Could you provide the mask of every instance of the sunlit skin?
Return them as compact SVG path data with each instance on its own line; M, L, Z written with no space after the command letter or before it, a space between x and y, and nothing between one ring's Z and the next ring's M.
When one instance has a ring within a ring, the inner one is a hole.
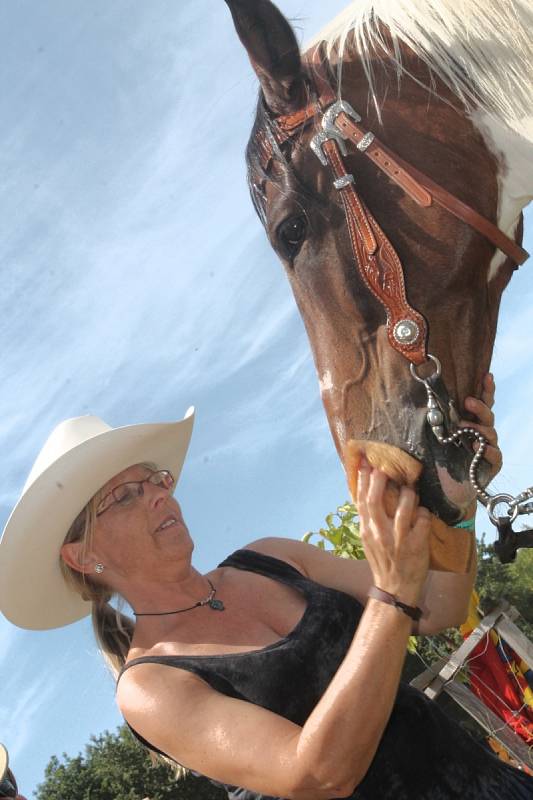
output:
M325 692L302 727L257 705L221 694L195 674L153 663L136 666L126 672L118 685L117 701L125 718L139 734L180 763L224 783L246 786L259 793L298 800L328 800L349 795L363 778L375 754L394 702L413 621L393 607L366 597L372 583L423 609L419 632L427 635L463 622L475 576L475 564L466 575L428 571L429 513L419 506L415 490L403 486L394 515L386 514L383 496L386 483L385 475L364 465L359 476L357 496L366 561L338 559L320 549L294 540L275 538L255 540L246 547L286 561L317 582L353 595L365 608L353 641ZM140 617L127 660L148 655L216 655L260 649L286 636L301 619L307 602L295 588L245 570L217 568L203 576L191 564L193 545L178 503L166 489L144 482L144 493L125 509L114 505L98 517L92 548L83 560L80 544L65 545L61 552L68 563L123 595L137 612L158 612L189 607L209 594L208 576L227 608L222 614L203 607L178 615ZM486 376L481 399L468 399L467 406L477 417L476 425L491 443L486 455L494 473L501 462L491 408L494 400L494 380ZM102 488L101 497L124 481L145 479L150 472L140 464L123 471ZM163 531L157 528L171 517L175 522ZM97 562L105 565L103 574L94 573ZM186 726L175 724L178 719L187 719Z

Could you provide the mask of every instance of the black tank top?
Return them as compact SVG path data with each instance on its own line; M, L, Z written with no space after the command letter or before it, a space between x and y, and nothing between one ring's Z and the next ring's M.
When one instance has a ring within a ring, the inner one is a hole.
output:
M211 656L157 656L134 659L124 666L119 676L136 663L156 663L187 670L196 674L221 693L259 705L302 726L318 702L341 663L354 636L363 608L355 598L312 581L284 561L249 550L238 550L219 565L254 572L294 587L304 594L308 605L299 623L286 637L259 650ZM364 779L351 796L351 800L510 800L533 800L533 778L506 765L475 741L423 694L407 685L400 684L392 713L373 761ZM237 787L226 786L230 800L278 800ZM133 731L141 742L155 751L159 751Z

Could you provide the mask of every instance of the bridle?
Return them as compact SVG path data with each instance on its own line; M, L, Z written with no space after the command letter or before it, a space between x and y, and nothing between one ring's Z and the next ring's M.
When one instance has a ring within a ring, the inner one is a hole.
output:
M496 549L502 562L513 560L519 547L533 546L533 532L521 532L520 536L512 530L512 523L518 515L533 513L533 486L516 496L505 493L491 495L480 484L477 477L478 466L487 448L487 439L472 427L459 427L448 417L446 404L437 394L435 383L442 371L439 359L427 351L428 326L424 316L409 304L406 292L403 267L397 252L356 191L354 177L346 168L347 142L353 144L360 153L368 158L422 208L428 208L435 203L477 231L518 266L525 262L529 255L525 250L490 221L389 149L369 130L365 128L360 114L348 103L338 98L328 79L319 50L316 50L308 71L312 99L303 107L293 113L269 118L269 127L256 133L256 139L265 171L281 145L290 141L304 129L320 119L320 129L311 139L310 146L324 167L328 167L333 175L333 184L342 200L356 268L365 284L385 309L387 335L390 346L408 360L413 378L424 385L427 396L427 421L439 443L461 445L465 435L478 441L479 446L472 459L469 470L469 478L478 498L486 507L491 522L499 529L500 541ZM428 377L421 377L417 368L431 361L435 371ZM506 505L506 513L502 516L496 516L496 506Z

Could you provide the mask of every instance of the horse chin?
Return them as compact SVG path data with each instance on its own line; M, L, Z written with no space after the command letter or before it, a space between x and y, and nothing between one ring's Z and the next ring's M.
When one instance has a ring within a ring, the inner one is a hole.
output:
M447 524L453 526L466 518L469 509L475 499L475 492L468 479L462 480L455 479L445 467L439 466L434 463L426 464L419 482L420 503L427 508Z
M381 470L397 485L417 485L421 504L448 525L452 526L466 518L469 513L476 496L475 492L467 476L472 455L465 449L459 449L453 445L442 447L435 440L436 452L432 452L432 442L427 440L418 450L416 457L404 447L376 440L350 439L344 449L343 459L352 496L356 495L357 474L361 457L363 454L371 465Z
M371 465L384 471L397 485L417 484L421 504L450 527L468 518L477 495L469 479L469 469L473 453L465 447L458 448L454 445L441 445L432 437L423 437L423 441L417 449L416 456L400 444L392 444L375 440L351 439L344 449L343 458L352 495L356 494L356 476L361 455L365 455ZM482 467L478 472L478 478L482 484L488 476Z
M424 467L419 483L420 501L448 525L454 525L462 521L468 516L476 498L476 492L469 479L469 467L474 454L471 450L453 445L441 446L435 439L427 443L428 450L424 459ZM478 479L483 486L488 479L489 465L482 463L478 472Z

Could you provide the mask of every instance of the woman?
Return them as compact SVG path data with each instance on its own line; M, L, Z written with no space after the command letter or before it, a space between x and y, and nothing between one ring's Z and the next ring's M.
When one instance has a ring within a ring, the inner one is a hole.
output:
M301 542L275 538L255 541L203 576L190 564L194 546L172 491L183 462L192 427L192 415L171 426L140 426L111 430L93 417L65 422L46 443L4 534L1 556L12 564L30 551L15 545L38 522L44 527L32 556L41 566L33 571L34 599L31 604L13 581L1 598L3 612L12 620L28 627L52 627L82 616L90 599L101 647L117 669L122 666L117 695L122 714L138 737L152 749L227 786L234 798L395 798L533 798L533 783L528 777L498 761L440 713L436 706L410 687L398 687L408 637L421 606L420 633L431 633L464 620L474 575L428 573L428 511L418 507L414 490L402 488L394 518L387 516L383 503L386 476L362 464L357 496L367 562L342 561ZM469 399L468 405L492 444L486 455L495 466L500 462L492 416L493 382L486 378L482 400ZM126 599L136 614L135 626L121 618L119 624L107 601L115 593ZM60 581L58 554L70 584ZM373 585L383 591L367 599Z

